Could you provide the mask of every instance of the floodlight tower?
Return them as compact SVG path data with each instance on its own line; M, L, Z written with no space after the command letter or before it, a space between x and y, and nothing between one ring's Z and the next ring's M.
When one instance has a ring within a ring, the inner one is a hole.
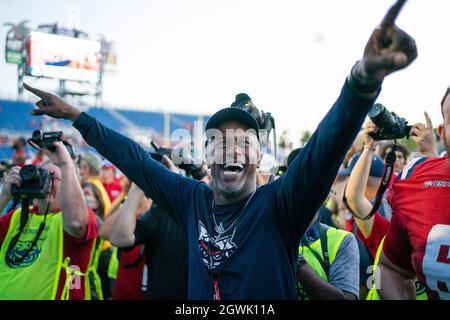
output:
M17 90L19 99L21 99L23 94L23 78L26 72L26 39L28 34L30 30L27 25L30 20L24 20L16 24L8 22L3 25L11 27L10 28L7 33L6 39L5 50L5 59L7 63L17 64L17 77L18 75Z

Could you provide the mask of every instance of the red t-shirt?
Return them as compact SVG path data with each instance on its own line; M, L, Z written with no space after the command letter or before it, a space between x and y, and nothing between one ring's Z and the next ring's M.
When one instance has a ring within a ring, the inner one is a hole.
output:
M391 262L403 269L416 272L419 281L427 285L432 298L450 299L450 162L448 158L421 158L412 160L396 180L391 189L389 201L392 208L393 215L383 248L383 252Z
M128 251L121 251L119 259L119 264L117 278L115 282L112 294L113 300L145 300L145 295L141 288L144 280L143 278L145 265L145 256L143 251L144 245L139 245Z
M385 236L389 227L390 222L377 211L374 216L373 226L372 227L371 233L366 239L358 227L357 232L358 236L363 242L367 247L373 258L375 258L377 251L382 240Z
M122 191L122 187L119 179L115 179L113 182L108 184L103 182L104 187L112 203L118 196L119 196Z
M78 239L73 237L64 231L63 234L63 258L70 257L70 265L75 265L79 267L81 272L86 272L89 262L94 239L97 237L97 225L95 215L91 209L89 209L89 220L85 236L83 239ZM0 247L7 233L12 215L14 211L12 211L0 218ZM71 289L69 294L71 300L80 300L84 299L85 288L84 279L86 277L81 277L81 284L79 289ZM65 270L61 271L56 298L59 300L65 283ZM37 214L37 209L33 208L30 212L30 214Z

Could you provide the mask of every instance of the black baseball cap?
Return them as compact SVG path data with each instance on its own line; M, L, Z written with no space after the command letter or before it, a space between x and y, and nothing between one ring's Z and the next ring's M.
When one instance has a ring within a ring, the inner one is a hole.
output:
M241 94L236 95L236 101L229 107L222 109L217 112L208 120L206 125L205 130L214 129L218 129L219 126L225 122L230 121L238 121L244 124L249 128L254 129L259 140L259 126L258 122L252 114L241 107L246 104L251 103L250 97L246 94Z

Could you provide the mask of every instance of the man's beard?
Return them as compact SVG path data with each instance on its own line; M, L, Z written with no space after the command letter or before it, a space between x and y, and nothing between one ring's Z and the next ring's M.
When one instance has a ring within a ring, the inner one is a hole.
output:
M245 177L240 181L230 186L224 186L222 181L221 181L219 176L216 180L214 176L213 175L213 179L214 183L219 191L227 198L231 198L236 196L239 195L244 188L245 182Z

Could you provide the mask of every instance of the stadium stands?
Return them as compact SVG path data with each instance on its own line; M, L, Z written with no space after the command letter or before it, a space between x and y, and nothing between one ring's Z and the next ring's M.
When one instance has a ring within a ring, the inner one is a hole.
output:
M7 159L11 159L14 151L10 146L2 145L0 145L0 160Z
M171 114L170 121L170 131L172 132L177 129L185 129L192 130L195 121L199 121L199 117L197 116L189 115L175 114Z
M0 100L0 130L8 130L14 132L27 131L31 131L39 128L41 123L41 119L30 116L30 112L33 108L33 104L28 102L24 102L4 100Z
M89 116L90 115L96 118L100 121L105 125L117 131L122 132L124 128L124 124L122 123L113 116L107 111L107 109L95 107L88 109Z
M195 121L203 121L203 127L208 119L208 116L169 113L167 118L163 112L138 111L134 110L104 108L100 107L91 107L86 109L89 115L94 117L107 126L131 137L142 141L143 135L145 135L144 140L150 138L154 139L159 137L158 141L167 141L173 131L180 128L192 130ZM47 117L31 117L30 112L33 108L34 104L30 102L3 100L0 99L0 139L0 159L10 159L13 152L11 145L12 141L19 136L29 137L34 130L41 128L44 130L61 130L69 134L74 131L69 121L57 119L51 119ZM79 145L79 150L86 148L86 144ZM166 133L170 133L166 140L162 139Z
M137 126L151 128L158 132L163 133L164 131L164 114L155 112L136 111L126 110L118 110L118 112L129 120Z

